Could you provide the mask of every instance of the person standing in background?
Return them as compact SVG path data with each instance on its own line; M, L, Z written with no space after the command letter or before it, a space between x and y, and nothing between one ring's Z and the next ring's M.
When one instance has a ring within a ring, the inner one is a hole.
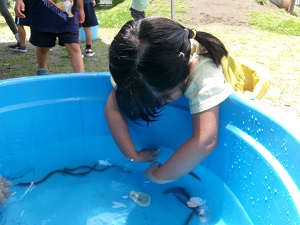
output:
M92 32L91 27L99 25L98 24L98 22L94 7L96 5L96 1L94 0L83 0L85 17L85 21L80 25L83 27L85 33L86 39L85 53L87 57L91 57L95 55L95 53L92 49Z
M17 42L17 43L19 42L19 38L17 28L15 24L14 20L8 9L7 5L7 1L5 0L0 0L0 13L4 18L7 24L14 35ZM11 48L13 46L7 46Z
M12 50L17 51L23 53L27 53L27 49L25 44L26 38L26 31L24 27L25 26L30 26L29 6L29 0L24 0L25 7L25 11L23 11L23 13L26 17L25 18L21 18L16 16L15 21L16 24L18 29L19 42L17 44L10 47Z
M84 66L81 53L79 41L79 23L84 23L85 17L83 6L83 0L69 0L63 1L41 0L30 0L29 3L30 7L29 11L30 17L30 28L31 30L30 43L36 46L36 56L38 64L37 75L44 75L49 74L47 63L48 54L50 49L55 46L57 37L59 41L59 45L65 46L70 55L70 59L74 72L84 72ZM23 18L27 16L22 12L25 11L25 6L23 0L16 0L15 8L16 16Z
M130 8L132 18L135 20L137 20L145 18L145 14L144 10L146 9L147 5L147 0L132 0Z

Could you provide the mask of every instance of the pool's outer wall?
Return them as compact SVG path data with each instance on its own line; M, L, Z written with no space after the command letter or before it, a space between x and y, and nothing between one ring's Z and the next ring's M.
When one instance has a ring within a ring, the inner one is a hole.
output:
M221 105L219 142L216 150L202 164L217 174L232 191L239 200L254 224L300 224L300 141L299 122L293 121L284 114L258 101L234 94ZM84 74L71 74L20 78L0 81L0 172L4 177L9 176L12 169L8 167L19 154L38 148L38 146L83 136L105 136L110 134L103 115L103 111L107 97L111 90L109 78L109 73L86 73ZM181 98L180 100L166 107L160 120L147 126L139 126L131 129L132 135L146 145L160 146L175 149L191 135L191 120L187 102L185 98Z

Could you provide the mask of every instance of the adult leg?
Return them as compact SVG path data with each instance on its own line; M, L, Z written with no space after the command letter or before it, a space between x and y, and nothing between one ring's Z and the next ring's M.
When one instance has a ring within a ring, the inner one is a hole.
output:
M77 43L68 43L70 44L65 43L65 46L70 55L70 58L71 64L73 68L74 72L84 72L84 65L81 52L80 45Z
M15 24L15 22L7 7L6 2L5 0L0 0L0 12L3 17L4 17L7 24L12 32L15 36L17 40L18 42L19 40L17 38L16 34L18 33L17 28Z

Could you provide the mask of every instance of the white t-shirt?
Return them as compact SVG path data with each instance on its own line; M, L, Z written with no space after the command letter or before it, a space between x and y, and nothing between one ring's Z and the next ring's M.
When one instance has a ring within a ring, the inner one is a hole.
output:
M230 84L225 80L223 72L221 66L216 66L212 59L202 56L198 56L193 60L197 60L196 65L192 69L190 74L191 78L190 84L184 94L188 98L189 102L190 110L191 114L202 112L211 108L219 104L225 100L228 96L234 92L234 91Z

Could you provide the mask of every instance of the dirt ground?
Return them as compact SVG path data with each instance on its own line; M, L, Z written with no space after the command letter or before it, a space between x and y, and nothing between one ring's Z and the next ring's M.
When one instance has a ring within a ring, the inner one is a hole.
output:
M268 1L264 6L252 0L199 0L185 0L186 4L191 5L186 15L190 20L190 24L203 24L201 25L210 24L215 24L217 23L225 25L231 25L248 27L249 26L247 22L249 18L250 11L255 10L260 11L264 11L268 10L272 8L276 8L278 7Z

